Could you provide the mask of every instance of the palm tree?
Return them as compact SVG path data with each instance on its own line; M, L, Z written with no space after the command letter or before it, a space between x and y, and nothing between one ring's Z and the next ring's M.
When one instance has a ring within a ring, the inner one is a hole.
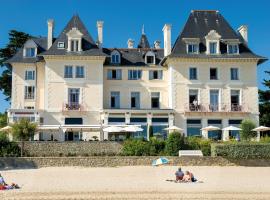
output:
M17 122L11 125L12 129L11 131L15 139L21 142L21 157L23 156L24 144L25 141L27 141L33 137L35 133L37 125L36 124L31 122L28 120L23 118Z

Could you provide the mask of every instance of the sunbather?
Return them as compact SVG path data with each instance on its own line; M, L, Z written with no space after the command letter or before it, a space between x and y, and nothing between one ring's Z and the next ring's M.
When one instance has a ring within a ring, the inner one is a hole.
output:
M184 176L184 174L182 170L181 171L181 166L180 168L179 166L178 171L175 172L176 177L176 181L182 181L182 180Z
M4 180L4 179L0 173L0 186L5 186L6 184Z
M183 178L183 181L188 182L196 182L197 180L191 172L187 171L186 172Z

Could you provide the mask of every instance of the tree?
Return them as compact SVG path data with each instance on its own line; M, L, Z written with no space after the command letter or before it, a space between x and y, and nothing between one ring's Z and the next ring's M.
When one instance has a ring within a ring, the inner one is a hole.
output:
M19 121L11 125L12 127L12 133L15 139L21 142L21 156L23 156L24 146L24 142L27 141L33 137L36 131L36 124L31 122L28 120L23 118Z
M7 124L7 113L0 113L0 128L5 127Z
M246 120L243 120L240 126L240 128L243 130L240 130L240 133L241 139L245 140L249 140L254 137L256 136L256 132L252 131L256 126L256 125L253 121L249 119L244 119Z
M174 133L170 133L168 139L166 141L165 150L166 154L172 156L176 156L178 155L178 151L181 149L183 149L185 144L184 137L184 136L180 134L182 133L176 132L172 132Z
M0 88L7 97L6 100L10 100L11 94L11 90L12 76L11 78L12 69L11 65L4 62L6 61L15 55L16 53L24 44L31 37L28 33L20 32L15 30L11 30L9 33L9 41L5 48L0 49L0 66L4 69L1 76L0 77Z
M264 90L260 90L259 93L259 102L260 120L260 124L266 126L270 126L270 79L268 80L264 79L263 85L268 89ZM270 71L268 71L264 72L268 75L270 75Z

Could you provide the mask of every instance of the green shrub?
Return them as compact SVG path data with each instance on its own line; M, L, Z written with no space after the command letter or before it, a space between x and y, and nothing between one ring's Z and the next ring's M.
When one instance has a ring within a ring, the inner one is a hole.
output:
M270 137L268 136L264 137L261 137L260 139L260 143L270 143Z
M243 120L240 126L241 130L240 131L241 140L249 140L254 137L256 137L256 132L252 131L256 126L256 125L253 121L249 119L244 119L246 120Z
M149 145L147 144L148 142L141 139L132 139L124 141L122 151L122 155L129 156L144 156L149 155Z
M166 154L172 156L177 156L180 149L184 149L185 145L184 136L183 137L180 133L176 132L173 132L175 133L170 133L168 139L166 140L165 151Z
M210 156L211 154L211 145L212 141L210 140L205 139L197 137L188 137L186 138L185 139L185 149L192 150L201 150L204 156Z
M17 143L9 141L5 133L1 133L0 131L0 157L16 157L20 155L20 149L18 145L17 144Z
M149 139L151 140L146 144L149 146L149 155L152 156L160 155L164 154L165 145L165 141L163 140L157 139L156 137L153 137Z
M212 144L211 147L211 156L219 156L231 158L236 159L261 158L268 159L270 158L270 144L266 144L260 143L250 142L252 143L244 143L232 144L228 143L222 144Z

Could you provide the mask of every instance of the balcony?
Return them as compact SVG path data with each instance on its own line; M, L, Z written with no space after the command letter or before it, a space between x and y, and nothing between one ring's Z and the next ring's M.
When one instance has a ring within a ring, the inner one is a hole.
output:
M67 103L63 103L63 107L62 110L65 111L84 111L84 106L82 104L75 102L69 102Z
M35 93L27 93L26 95L25 93L24 99L27 100L33 100L35 95L33 94Z
M246 113L250 112L248 108L244 105L234 104L221 104L217 105L207 104L197 104L190 103L185 106L185 111L186 113L199 112L225 112L242 113Z

